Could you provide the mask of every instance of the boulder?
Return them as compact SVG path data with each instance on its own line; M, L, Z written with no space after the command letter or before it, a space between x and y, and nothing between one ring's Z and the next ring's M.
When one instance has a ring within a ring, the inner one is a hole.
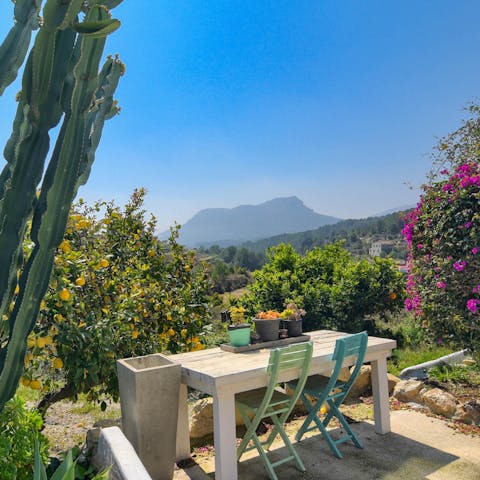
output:
M190 437L198 439L204 437L213 433L213 401L212 397L206 397L196 401L189 406L189 415ZM236 425L239 426L244 424L243 420L238 410L236 410Z
M357 398L367 393L371 388L371 365L362 365L360 372L349 393L349 398ZM353 372L354 366L350 370L351 374Z
M444 416L450 419L455 413L457 408L456 401L455 397L449 393L437 388L425 391L422 396L422 400L432 413Z
M393 393L396 386L401 380L401 379L394 375L389 373L387 373L388 389L390 396Z
M471 400L464 404L458 404L453 419L454 420L467 424L471 424L480 425L480 405L479 401L475 400Z
M409 402L422 403L421 397L420 393L424 386L424 382L412 379L408 380L402 380L397 383L394 389L393 395L398 401L403 402Z

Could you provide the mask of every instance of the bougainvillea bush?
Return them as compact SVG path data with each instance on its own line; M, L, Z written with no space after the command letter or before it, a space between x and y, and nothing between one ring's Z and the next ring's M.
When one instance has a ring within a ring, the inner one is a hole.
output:
M409 248L409 273L407 283L408 296L405 302L406 308L414 313L431 333L434 340L439 343L447 342L456 347L478 349L480 344L480 171L478 163L473 162L460 165L451 172L447 170L442 171L443 178L423 187L423 193L417 206L407 217L403 232Z
M177 242L178 228L173 228L168 242L159 242L155 235L156 219L146 219L142 208L145 191L137 190L122 210L111 203L99 202L92 207L82 203L76 205L70 215L65 236L57 251L52 278L34 331L29 338L23 384L46 393L45 402L40 405L43 410L51 402L86 392L88 399L103 401L105 395L116 397L118 393L116 370L116 359L164 351L174 352L201 349L205 325L208 319L207 305L210 283L207 269L195 260L194 252L186 249Z

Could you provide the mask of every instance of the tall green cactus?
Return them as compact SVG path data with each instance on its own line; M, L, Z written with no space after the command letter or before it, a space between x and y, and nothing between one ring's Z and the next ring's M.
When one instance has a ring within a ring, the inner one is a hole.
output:
M99 67L107 35L119 27L119 21L111 18L110 10L123 0L46 0L41 26L26 62L12 133L3 153L7 162L0 176L0 315L9 321L0 326L0 410L16 390L23 368L27 337L35 325L42 299L48 287L56 248L63 238L69 211L79 186L87 181L105 121L118 112L113 96L125 66L116 58L108 57L100 72ZM15 9L16 23L0 48L0 91L15 78L18 69L25 57L32 29L42 0L16 0ZM30 235L34 245L18 280L19 290L12 311L10 306L17 283L19 266L22 262L22 245L28 219L32 219ZM50 132L62 119L62 124L39 191L39 187L50 145ZM22 46L12 42L12 38L22 38Z

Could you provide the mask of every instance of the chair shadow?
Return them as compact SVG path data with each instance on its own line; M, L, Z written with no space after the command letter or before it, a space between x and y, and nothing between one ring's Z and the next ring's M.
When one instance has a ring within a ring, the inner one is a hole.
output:
M459 478L480 479L480 463L475 465L456 456L399 434L391 432L385 435L376 434L372 424L362 422L355 425L354 429L361 439L365 449L358 449L350 442L341 444L340 449L345 458L339 459L334 456L327 444L319 434L293 444L306 466L306 473L299 472L292 461L280 466L275 470L279 480L301 479L306 480L329 480L334 478L338 480L377 480L423 479L443 468L441 478ZM239 480L260 480L269 478L260 457L256 456L242 461L238 465ZM269 456L272 461L280 460L288 455L287 449L283 447L270 451ZM205 474L196 464L190 479L214 478L214 473ZM331 432L334 439L339 430L334 428Z

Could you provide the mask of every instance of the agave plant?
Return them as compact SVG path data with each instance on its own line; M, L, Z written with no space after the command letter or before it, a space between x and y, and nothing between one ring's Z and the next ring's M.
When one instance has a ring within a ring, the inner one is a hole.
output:
M42 0L16 0L14 7L15 24L0 47L0 95L16 77L18 70L25 61L21 92L17 96L18 104L11 135L4 150L6 164L0 174L0 319L0 411L16 390L23 368L28 336L35 324L41 301L48 286L56 248L62 240L65 231L69 210L79 187L87 181L105 121L120 111L112 97L125 68L118 58L108 57L100 70L100 64L107 36L120 26L120 22L111 16L111 10L123 0L46 0L40 19ZM34 246L28 259L23 259L22 248L27 225L31 221L30 238ZM56 142L47 163L50 147L50 132L61 122ZM38 29L33 46L29 51L32 32Z

